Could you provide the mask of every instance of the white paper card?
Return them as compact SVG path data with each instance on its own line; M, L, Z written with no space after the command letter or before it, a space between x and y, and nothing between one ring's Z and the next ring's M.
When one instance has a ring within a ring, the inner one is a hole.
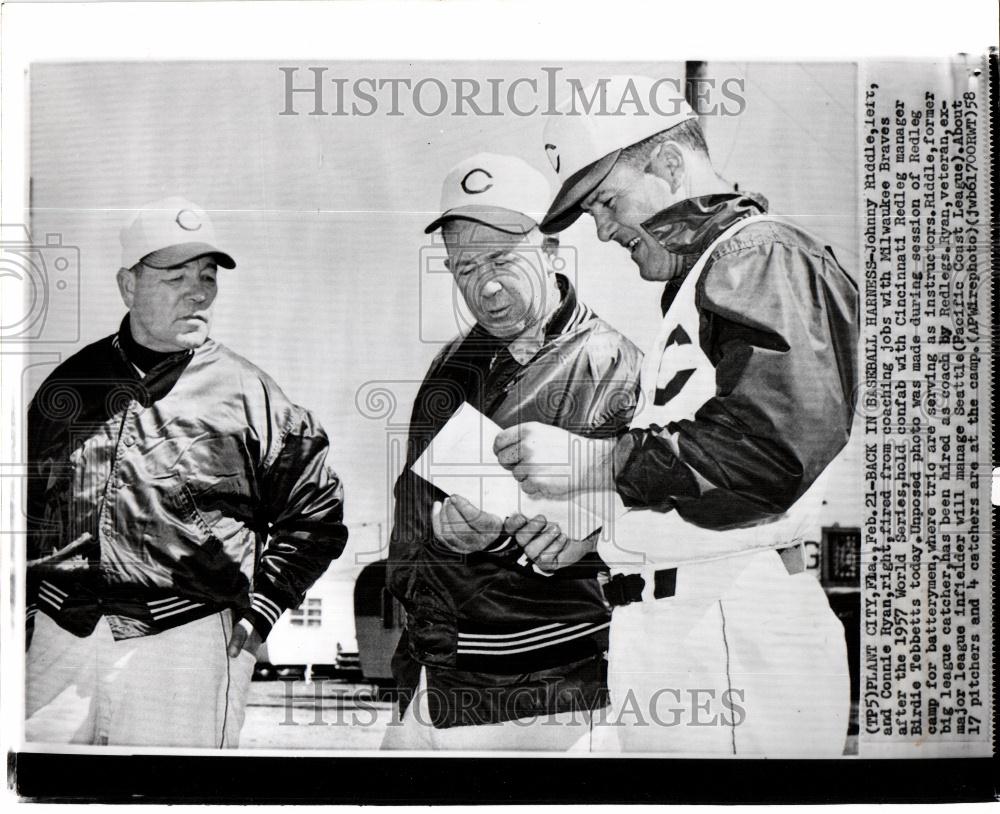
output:
M463 404L436 435L411 470L449 495L461 495L482 510L503 518L517 512L529 517L544 515L548 521L556 523L571 538L582 539L602 527L602 520L594 508L601 497L588 495L553 499L537 498L524 494L512 474L502 467L493 452L493 441L502 428L467 402ZM567 462L552 464L552 474L569 473L568 454Z

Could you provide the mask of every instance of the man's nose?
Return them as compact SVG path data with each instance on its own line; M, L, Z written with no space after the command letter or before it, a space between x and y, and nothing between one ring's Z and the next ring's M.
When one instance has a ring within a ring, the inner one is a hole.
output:
M593 213L598 237L602 242L608 242L615 231L615 225L609 216L603 213Z
M481 291L483 296L489 298L494 296L502 290L502 285L494 279L486 282L482 287Z
M205 302L210 296L209 286L200 282L194 282L188 289L187 294L187 298L194 302Z

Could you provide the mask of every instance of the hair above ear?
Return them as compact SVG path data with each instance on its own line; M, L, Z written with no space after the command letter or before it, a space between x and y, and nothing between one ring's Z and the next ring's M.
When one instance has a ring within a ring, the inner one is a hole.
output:
M559 249L559 240L557 236L553 235L545 235L541 243L542 254L551 261L557 257Z
M697 120L690 119L672 128L657 133L641 141L626 147L622 152L620 159L630 163L634 166L643 165L652 157L654 147L669 144L677 145L697 155L703 155L706 159L710 157L704 134Z
M546 235L536 226L528 233L527 238L530 245L537 245L541 250L543 255L550 260L555 258L558 252L559 246L559 239L558 235Z

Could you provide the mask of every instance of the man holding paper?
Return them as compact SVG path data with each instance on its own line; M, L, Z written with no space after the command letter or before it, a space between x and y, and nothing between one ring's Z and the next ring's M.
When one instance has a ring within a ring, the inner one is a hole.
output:
M542 519L521 517L516 486L492 456L492 432L526 421L555 425L582 436L612 438L626 430L634 405L640 358L637 348L579 301L568 278L554 272L557 240L543 237L536 227L552 193L544 176L517 158L481 153L455 166L444 182L440 215L425 231L442 230L450 272L476 322L469 332L448 344L435 358L414 401L406 465L395 486L395 521L390 543L388 587L407 609L407 626L393 662L403 699L403 721L389 725L383 749L565 750L589 731L589 713L606 705L605 654L609 612L596 576L602 565L596 557L576 555L579 564L552 577L524 558L511 533L522 543L569 542L564 530ZM449 459L458 472L480 472L462 494L413 470L434 439L434 460ZM511 486L511 505L498 513L482 510L506 484Z
M829 249L797 226L768 214L761 198L735 192L714 170L696 116L683 99L668 100L648 78L615 76L606 86L607 98L640 100L618 115L566 115L549 118L544 147L563 184L540 228L548 234L564 230L585 211L593 217L599 238L621 244L646 280L664 282L662 327L643 364L640 402L627 433L616 441L580 439L560 429L529 422L506 430L495 439L495 451L529 494L556 496L604 489L621 500L611 544L596 547L614 575L605 590L614 608L609 651L609 682L614 718L626 698L637 706L647 725L615 727L623 750L707 754L840 756L850 711L845 635L817 580L803 572L801 540L819 530L816 508L824 496L817 480L850 438L857 376L858 290ZM575 451L569 467L552 467L569 448ZM564 562L581 555L586 547L570 546Z

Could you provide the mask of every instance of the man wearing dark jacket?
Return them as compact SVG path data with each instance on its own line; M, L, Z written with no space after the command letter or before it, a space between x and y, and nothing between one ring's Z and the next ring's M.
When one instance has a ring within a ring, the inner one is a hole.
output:
M550 119L544 145L563 183L542 224L543 232L558 232L586 212L593 217L599 238L621 244L646 280L664 282L663 321L643 367L641 401L627 433L617 440L590 442L578 465L560 478L545 463L569 443L563 431L533 423L507 429L497 437L495 451L528 493L553 497L596 489L612 491L623 507L610 544L597 548L614 574L605 591L614 607L610 637L609 684L614 709L639 709L639 715L615 727L621 749L635 751L709 754L838 756L843 752L849 706L845 636L817 580L804 573L800 542L818 532L823 472L846 445L851 431L857 376L858 290L830 249L795 225L769 215L758 197L738 194L716 174L695 116L683 100L656 99L658 83L639 77L615 77L606 87L608 98L643 99L623 116L569 115ZM524 551L534 559L559 545L531 544ZM570 563L587 548L576 546L559 563Z
M207 213L182 198L169 198L143 207L122 234L123 258L117 281L128 311L117 333L90 345L61 364L42 384L29 407L28 648L26 670L26 736L32 742L235 748L257 650L284 609L295 606L346 544L341 483L328 464L329 440L313 414L292 403L268 375L209 337L218 266L234 268L232 256L219 249Z
M581 303L568 279L553 272L555 241L543 241L536 227L550 194L546 178L517 158L482 153L458 164L444 181L441 214L426 231L442 230L452 275L476 322L469 332L447 344L431 365L413 407L406 467L395 485L395 521L390 543L389 586L407 610L406 628L394 661L394 671L405 696L403 721L389 725L383 749L565 750L589 731L589 712L606 705L605 652L609 613L596 577L602 564L593 556L553 578L519 558L521 551L504 530L528 539L567 539L558 526L536 527L525 537L526 517L498 517L479 511L464 495L447 496L410 470L433 438L465 401L503 428L528 420L559 426L589 437L613 438L626 429L634 405L639 359L638 349Z

